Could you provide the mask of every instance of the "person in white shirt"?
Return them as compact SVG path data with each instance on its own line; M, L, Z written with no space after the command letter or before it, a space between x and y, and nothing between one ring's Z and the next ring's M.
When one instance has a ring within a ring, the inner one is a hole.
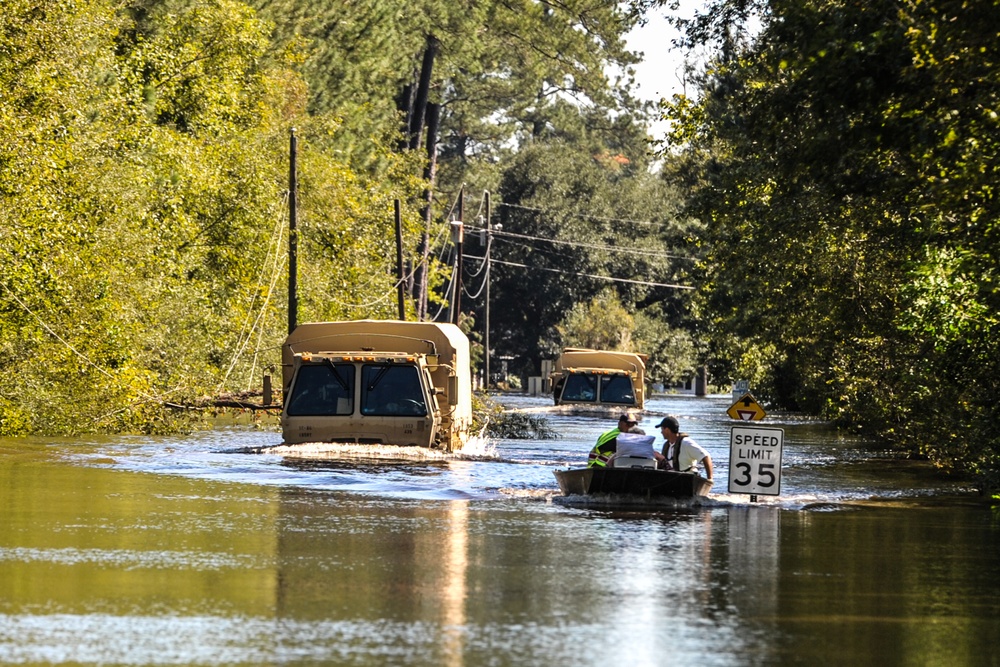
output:
M657 425L665 439L661 454L662 458L657 457L659 467L669 470L676 470L684 472L690 471L697 472L699 463L703 466L705 471L704 475L709 481L713 480L713 465L711 457L707 451L685 433L679 433L679 423L676 417L667 416Z

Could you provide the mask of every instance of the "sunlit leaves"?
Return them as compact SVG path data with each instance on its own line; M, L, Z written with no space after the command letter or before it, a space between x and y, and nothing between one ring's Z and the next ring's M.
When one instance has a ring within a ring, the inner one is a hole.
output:
M581 302L574 305L561 323L556 326L563 347L578 347L607 350L633 351L632 333L635 327L633 318L616 297L613 291L604 291L587 302Z
M276 350L286 330L284 297L289 127L300 127L302 185L316 198L306 198L303 274L318 286L334 275L339 281L336 296L356 309L390 291L395 278L386 271L393 195L412 196L418 189L410 161L397 158L375 139L370 145L379 167L361 178L331 150L330 139L340 126L326 117L305 118L305 85L284 63L266 59L267 29L246 6L226 1L150 3L122 8L99 0L59 3L10 1L0 16L0 173L0 262L0 360L8 380L0 394L0 432L151 431L178 427L177 416L197 413L164 411L166 402L187 402L216 392L257 387L266 366L276 363ZM330 293L320 288L302 310L329 315ZM406 212L407 232L412 239L414 213ZM328 239L323 231L345 230Z
M996 277L1000 212L994 195L999 153L996 110L1000 104L995 25L998 3L933 0L910 3L878 2L770 2L760 33L747 48L721 52L716 76L707 78L696 111L677 103L668 109L678 121L675 137L695 171L693 209L712 222L711 307L725 333L773 350L775 359L762 390L778 403L823 412L946 465L982 472L996 449L996 436L987 434L1000 392L989 371L1000 354L996 337L999 303ZM718 7L739 10L741 3L719 2ZM692 37L705 40L707 22ZM760 376L760 361L744 366Z
M138 41L130 65L142 78L134 83L141 85L146 103L155 122L170 125L182 131L217 132L255 122L259 110L255 107L262 94L263 78L257 64L267 45L267 28L246 5L228 0L214 0L193 5L181 13L163 13L157 16L157 32Z

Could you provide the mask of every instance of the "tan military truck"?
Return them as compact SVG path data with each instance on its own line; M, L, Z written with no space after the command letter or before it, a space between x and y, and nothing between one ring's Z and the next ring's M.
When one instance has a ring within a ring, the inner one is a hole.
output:
M645 363L648 358L645 354L577 348L565 348L559 357L555 360L550 378L555 405L570 405L643 409L645 393Z
M281 420L284 443L331 442L425 446L450 451L461 449L467 440L472 420L470 354L468 338L456 325L445 323L368 320L300 324L287 336L282 349L282 375L283 403Z

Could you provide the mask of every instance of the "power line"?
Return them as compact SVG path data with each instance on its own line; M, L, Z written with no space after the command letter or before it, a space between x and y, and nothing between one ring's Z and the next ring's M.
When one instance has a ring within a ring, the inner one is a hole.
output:
M490 279L490 274L491 270L490 265L494 260L489 261L491 262L483 262L483 266L487 267L485 273L483 280L475 294L470 293L463 281L462 285L463 292L471 299L476 300L484 292Z
M603 276L591 274L567 271L544 267L534 267L523 264L494 259L489 262L511 266L535 270L539 270L562 274L586 277L614 282L618 282L642 285L644 286L661 287L685 290L693 290L697 288L683 285L661 283ZM466 259L485 260L485 258L466 255Z
M553 244L566 245L601 250L605 250L617 253L624 253L650 257L681 260L696 261L696 258L692 257L676 255L654 251L642 250L619 246L595 244L581 242L561 240L500 231L492 231L493 235L510 237L536 241L545 241Z
M480 263L478 268L473 272L471 271L466 274L469 278L474 278L479 276L488 265L488 262L484 261ZM484 255L490 257L493 239L492 234L488 237Z
M663 223L645 220L639 220L624 218L605 217L578 213L574 213L575 217L586 218L606 222L617 222L655 226L661 227ZM497 206L524 210L543 213L551 213L552 210L535 207L530 207L516 204L504 203L500 202Z

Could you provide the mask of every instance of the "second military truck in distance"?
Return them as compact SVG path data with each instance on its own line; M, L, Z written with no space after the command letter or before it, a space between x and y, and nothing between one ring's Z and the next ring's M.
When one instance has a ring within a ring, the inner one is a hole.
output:
M641 410L644 406L645 363L647 358L645 354L566 347L554 363L550 378L555 405L573 405L581 407L633 408Z
M472 420L470 355L468 338L455 324L385 320L360 320L300 324L287 336L282 349L282 372L283 406L281 420L284 443L333 442L431 447L454 452L466 444Z

